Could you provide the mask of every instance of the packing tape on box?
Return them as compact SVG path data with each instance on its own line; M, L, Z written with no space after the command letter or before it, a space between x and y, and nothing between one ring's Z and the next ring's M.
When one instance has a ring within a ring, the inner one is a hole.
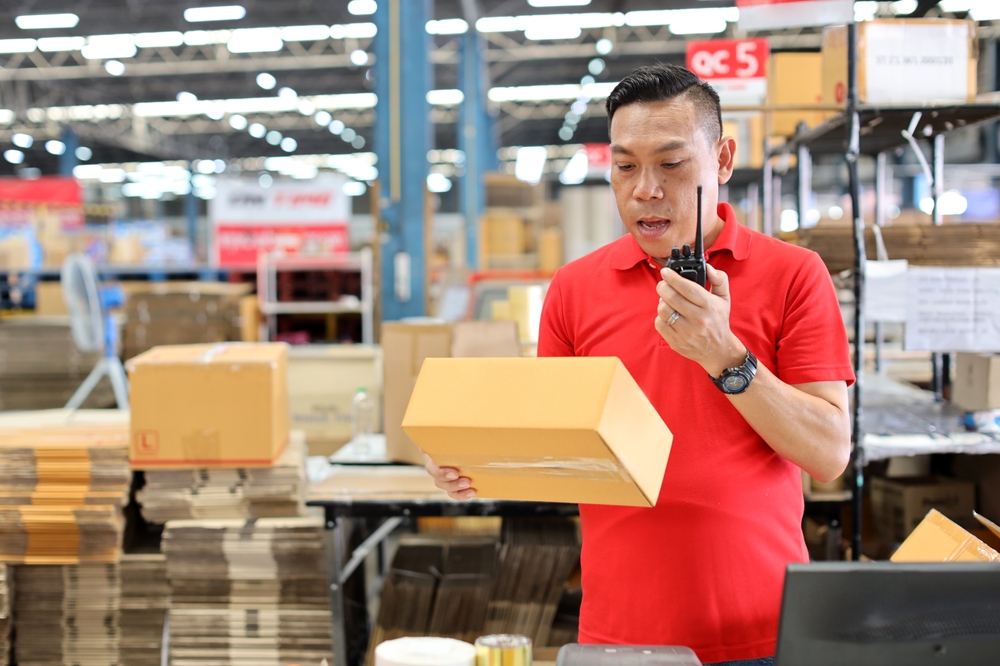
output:
M632 481L631 474L613 458L542 458L533 460L513 459L490 460L473 458L471 464L462 464L458 466L461 473L517 471L540 476L565 476L570 475L598 480Z
M203 363L211 363L215 357L225 352L231 344L227 343L218 343L215 344L195 359L196 362Z

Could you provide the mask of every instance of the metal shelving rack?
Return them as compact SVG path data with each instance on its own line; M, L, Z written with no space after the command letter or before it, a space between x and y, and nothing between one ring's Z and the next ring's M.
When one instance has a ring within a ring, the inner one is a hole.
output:
M263 339L269 339L276 328L277 316L285 314L360 314L362 318L362 344L374 344L374 308L373 261L372 250L365 248L359 252L320 256L290 256L272 253L263 253L258 257L257 278L257 293L259 309L266 319L266 329ZM278 273L290 271L339 271L360 273L361 293L360 298L349 297L334 301L279 301L278 296Z
M803 219L811 188L811 158L813 154L844 154L848 165L849 194L852 204L852 222L854 257L855 341L853 359L856 382L853 388L852 422L851 497L853 524L851 543L853 559L861 557L861 529L865 455L864 400L864 350L866 311L864 294L866 255L858 162L861 155L876 156L876 193L884 193L886 184L886 152L908 144L919 151L917 140L931 140L932 158L925 167L931 185L934 224L943 223L938 200L943 192L943 175L945 136L953 130L1000 118L1000 103L886 106L863 105L859 103L857 29L854 23L848 27L848 92L846 109L813 129L802 130L783 144L767 147L763 172L764 207L763 229L776 230L776 213L781 204L772 197L774 174L770 162L773 157L795 154L799 184L799 220ZM940 355L935 355L935 389L939 396L947 369ZM875 207L884 212L885 202L883 195ZM885 218L878 215L880 225Z

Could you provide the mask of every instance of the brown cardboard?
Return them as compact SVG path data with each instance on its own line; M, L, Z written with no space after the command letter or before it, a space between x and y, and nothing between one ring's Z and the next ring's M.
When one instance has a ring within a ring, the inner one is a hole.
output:
M931 509L926 516L900 546L890 559L894 562L944 562L967 561L1000 562L1000 554L938 511ZM992 531L999 528L976 514L978 518Z
M438 465L458 468L483 498L649 507L656 504L673 436L618 358L582 358L428 359L424 362L403 421L403 429Z
M822 75L822 55L818 53L781 52L772 54L768 66L767 105L809 105L820 104L823 100ZM768 136L791 136L795 134L798 124L804 121L811 129L824 121L826 115L821 111L779 111L766 114L765 130Z
M895 25L904 30L910 25L942 25L942 39L954 33L956 26L969 40L969 57L965 70L968 82L967 102L975 101L977 89L977 67L978 53L975 21L947 19L878 19L873 21L866 21L858 24L858 79L859 101L865 104L868 100L868 83L869 75L866 69L866 35L871 25ZM822 44L822 95L824 104L846 105L847 81L847 26L832 26L824 29ZM912 89L913 94L912 103L942 101L926 98L926 93L915 85Z
M1000 354L985 354L957 353L955 380L952 385L952 402L963 409L970 411L980 411L1000 409Z
M372 345L303 345L290 347L288 355L288 382L291 429L304 431L310 455L331 455L351 439L352 402L358 388L364 387L376 404L376 424L381 416L383 372L381 349Z
M259 326L261 318L257 296L252 294L241 296L239 301L240 331L241 342L258 342L260 333Z
M64 315L68 314L64 300L61 282L38 282L35 287L35 312L39 315Z
M134 469L184 469L214 467L264 467L272 465L286 445L289 433L287 345L280 343L223 343L212 345L186 345L157 347L128 361L131 396L131 427L130 460Z
M975 484L965 481L935 477L919 477L890 479L875 477L870 481L870 493L874 525L880 537L893 542L901 541L917 527L929 509L935 509L953 520L968 522L975 508Z
M384 382L384 431L386 436L387 456L394 460L424 465L424 456L401 427L408 402L424 359L432 357L466 356L515 356L520 353L514 322L457 322L453 324L431 321L419 322L388 322L383 325L381 340L383 352Z

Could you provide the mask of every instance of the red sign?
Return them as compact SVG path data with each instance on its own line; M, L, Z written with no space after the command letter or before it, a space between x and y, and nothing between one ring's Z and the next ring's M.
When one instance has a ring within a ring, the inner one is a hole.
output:
M349 239L348 224L342 223L299 225L291 224L257 224L250 226L240 223L218 222L215 226L215 244L216 262L219 266L252 268L256 266L259 252L282 252L289 255L321 255L349 251Z
M0 201L5 201L42 204L55 204L65 206L80 206L83 202L82 190L78 181L72 177L45 176L30 180L18 178L0 178Z
M687 67L703 80L722 79L743 79L766 78L766 65L769 54L769 44L766 38L742 40L717 40L694 42L687 42Z
M611 167L611 155L609 142L599 144L584 144L584 148L588 161L589 168L599 168L605 170Z

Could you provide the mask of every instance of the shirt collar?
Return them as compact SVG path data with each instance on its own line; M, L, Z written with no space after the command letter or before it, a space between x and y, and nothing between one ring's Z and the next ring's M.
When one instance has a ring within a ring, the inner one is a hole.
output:
M711 248L706 253L708 259L717 254L724 251L731 253L735 260L743 260L748 256L751 237L750 231L736 220L735 214L729 203L718 203L717 213L724 223L722 231ZM615 243L611 253L610 262L611 268L618 270L627 270L644 261L655 265L655 259L646 253L630 233L619 241Z

